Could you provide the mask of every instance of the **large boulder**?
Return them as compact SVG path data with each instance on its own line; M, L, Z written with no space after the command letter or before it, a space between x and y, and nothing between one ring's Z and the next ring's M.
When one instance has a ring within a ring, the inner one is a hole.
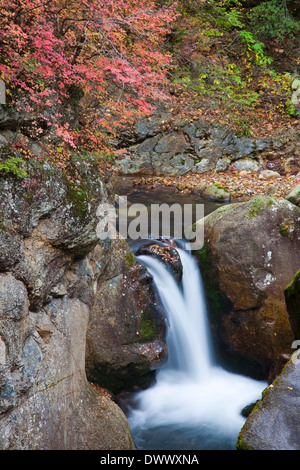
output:
M291 345L294 338L285 302L284 288L300 267L300 211L298 207L285 200L265 196L253 198L247 202L228 205L215 211L197 223L204 225L205 242L203 247L197 253L208 297L214 332L228 354L245 360L264 375L271 371L274 362L279 355L291 353Z
M134 445L126 418L118 407L105 392L97 392L88 384L85 373L85 340L89 314L87 306L78 299L69 299L68 296L54 299L42 313L34 314L27 311L26 319L23 320L23 328L18 324L22 319L13 319L15 330L19 332L19 337L8 337L8 330L2 322L2 317L10 314L9 301L1 313L1 332L4 331L4 342L7 346L6 362L0 365L0 450L61 450L134 449ZM19 351L18 357L9 350L13 344Z
M1 250L0 265L3 270L10 270L28 287L31 310L39 310L51 291L74 258L83 257L93 249L98 243L97 228L99 221L97 210L100 204L108 203L108 195L102 180L93 163L79 166L74 163L81 179L80 185L73 184L60 169L48 163L35 167L30 167L30 178L23 180L9 174L1 177L0 192L0 212L1 216L0 231L0 244Z
M265 389L262 395L262 399L257 402L253 410L246 420L245 424L239 434L237 445L237 450L300 450L300 419L299 415L300 381L299 353L295 352L276 380Z
M300 421L299 417L298 406L300 395L300 363L299 350L296 350L280 374L268 388L264 392L261 400L256 405L254 409L246 421L240 433L237 444L237 448L241 450L247 449L264 450L300 450ZM294 350L300 346L299 314L300 310L300 272L299 270L293 281L284 288L288 312L291 319L291 323L296 340L292 345Z

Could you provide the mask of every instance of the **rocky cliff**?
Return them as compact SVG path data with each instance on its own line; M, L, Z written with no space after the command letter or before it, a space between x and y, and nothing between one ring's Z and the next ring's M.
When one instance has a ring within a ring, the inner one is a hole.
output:
M46 162L31 168L30 179L25 180L9 173L1 176L0 193L0 414L0 449L135 449L126 417L106 390L93 387L87 377L101 385L129 388L144 381L144 377L164 359L164 325L156 302L151 279L138 263L123 240L99 240L97 233L99 218L99 205L110 201L109 191L92 163L85 162L81 167L81 184L74 187L60 169Z

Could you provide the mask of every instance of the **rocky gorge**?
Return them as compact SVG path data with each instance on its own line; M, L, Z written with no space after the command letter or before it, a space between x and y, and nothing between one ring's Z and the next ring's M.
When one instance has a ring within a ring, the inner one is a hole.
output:
M60 169L44 161L31 167L31 184L10 173L2 175L0 190L1 227L0 290L0 449L32 449L115 450L136 449L126 417L112 395L138 387L149 387L155 371L167 360L164 314L150 274L137 261L125 240L100 240L96 230L105 204L114 204L116 188L97 171L92 160L83 162L76 156L73 163L80 174L80 185L75 187ZM290 403L297 395L297 368L292 356L294 339L299 339L299 283L296 275L300 265L300 213L298 191L297 187L288 199L261 195L240 203L223 199L227 203L196 223L204 225L204 244L195 254L203 276L212 332L224 363L228 359L250 375L267 378L270 385L246 421L238 442L239 449L282 448L298 448L297 439L282 438L293 432L292 418L296 413ZM142 142L134 146L135 157L119 161L118 168L121 176L166 174L175 177L189 170L201 175L207 163L219 172L225 163L230 165L254 163L254 167L268 168L267 163L275 162L281 172L299 172L298 139L259 142L246 138L241 140L225 131L195 123L185 124L184 133L161 135L151 121L143 121L137 128ZM167 249L156 243L139 252L166 259L166 254L176 257L176 274L180 282L180 264L176 256L176 246ZM274 425L278 432L278 442L273 436ZM196 155L191 166L189 151ZM132 143L132 136L126 135L127 142ZM278 403L283 404L278 418ZM2 140L7 145L7 135Z
M211 183L207 184L209 171L214 175L229 172L228 180L236 173L255 175L254 179L275 179L288 175L294 182L283 197L273 197L271 191L263 189L259 195L251 197L241 190L242 202L236 202L232 199L230 204L218 209L197 223L203 225L204 245L196 255L203 276L213 335L221 349L220 355L225 364L228 357L239 367L253 376L267 378L269 385L247 419L236 444L239 450L280 449L299 449L297 399L299 395L298 356L294 349L299 346L299 318L300 217L299 206L299 133L296 127L290 136L286 134L275 138L255 139L251 137L240 137L230 131L203 121L174 121L170 115L162 113L136 125L131 134L127 134L114 143L117 147L124 146L127 150L127 156L118 162L120 174L140 176L145 181L154 179L154 188L160 185L159 176L168 177L167 184L179 191L200 195L206 199L221 202L230 202L230 193L227 188ZM192 176L189 181L181 178L188 174ZM242 177L238 183L244 184Z

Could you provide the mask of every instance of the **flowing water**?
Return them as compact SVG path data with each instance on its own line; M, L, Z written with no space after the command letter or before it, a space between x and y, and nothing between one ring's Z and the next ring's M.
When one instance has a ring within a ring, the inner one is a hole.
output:
M137 448L143 450L228 450L235 449L238 434L246 419L240 414L243 408L259 399L267 383L224 370L216 361L210 337L205 301L200 272L196 262L189 252L184 247L179 250L183 267L182 284L178 285L159 260L154 259L150 256L138 256L139 261L145 265L154 278L165 312L167 324L167 342L169 353L167 363L157 372L155 386L136 394L134 398L134 406L127 416ZM158 189L150 190L134 190L131 179L123 178L117 182L118 194L128 194L129 203L142 203L149 207L152 203L159 203L204 204L204 216L225 204L210 203L195 195L174 194L174 191ZM127 241L134 252L145 241Z
M200 272L194 258L185 249L178 249L184 270L181 286L177 284L172 275L168 273L161 262L148 256L138 256L139 261L145 265L153 277L166 313L167 325L167 343L169 352L168 361L157 373L155 385L135 395L135 408L129 413L128 418L137 449L146 450L227 450L234 449L239 432L245 420L241 414L241 410L261 397L261 393L267 384L247 377L229 372L219 367L215 360L210 338Z

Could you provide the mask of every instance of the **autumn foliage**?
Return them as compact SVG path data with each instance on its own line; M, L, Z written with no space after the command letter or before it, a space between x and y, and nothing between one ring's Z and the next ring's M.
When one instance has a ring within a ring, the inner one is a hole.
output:
M103 129L113 129L116 119L119 125L128 121L135 113L148 111L155 100L163 97L167 71L171 58L162 48L170 24L176 16L174 4L159 6L156 0L57 0L0 0L0 78L6 82L9 109L17 110L19 122L29 122L33 136L48 135L56 136L75 149L80 139L88 138L96 140Z

